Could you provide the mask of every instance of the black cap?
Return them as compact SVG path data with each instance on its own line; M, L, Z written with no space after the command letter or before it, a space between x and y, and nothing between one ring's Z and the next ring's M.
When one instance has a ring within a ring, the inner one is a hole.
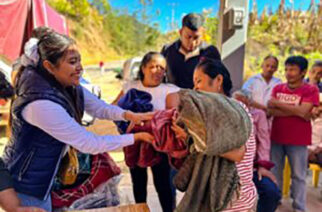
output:
M202 15L200 14L194 13L190 13L183 17L182 22L182 27L187 27L192 30L195 31L196 31L201 27L202 27L204 23L204 19Z

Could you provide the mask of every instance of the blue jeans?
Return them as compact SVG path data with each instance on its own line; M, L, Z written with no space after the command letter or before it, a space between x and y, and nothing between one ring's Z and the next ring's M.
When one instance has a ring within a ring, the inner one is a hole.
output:
M278 182L279 188L283 188L283 172L285 161L285 156L287 156L290 164L291 172L291 178L292 182L291 187L291 197L293 200L293 205L292 203L293 208L301 211L305 211L306 207L306 179L308 160L308 153L307 146L283 145L276 144L272 144L271 151L271 156L272 160L275 164L275 166L272 170L276 177Z
M253 177L253 181L256 187L259 197L257 205L257 212L274 212L276 209L278 205L281 198L281 193L277 185L267 177L262 177L261 181L259 181L257 171L255 171Z
M45 200L41 200L35 197L28 195L20 193L18 193L18 196L21 202L21 205L24 206L32 206L44 209L45 210L48 212L51 212L52 210L52 205L51 198L50 194L49 197Z

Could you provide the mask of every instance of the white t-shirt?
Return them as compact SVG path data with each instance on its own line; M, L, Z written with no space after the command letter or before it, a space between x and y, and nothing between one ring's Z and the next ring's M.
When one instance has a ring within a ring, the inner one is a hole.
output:
M151 102L153 106L154 110L162 110L166 109L166 98L168 94L176 92L180 90L180 88L172 84L165 83L161 83L159 86L155 87L145 87L140 80L136 81L130 81L124 84L123 86L123 90L124 94L128 92L129 90L134 88L135 89L149 93L152 97L152 101Z

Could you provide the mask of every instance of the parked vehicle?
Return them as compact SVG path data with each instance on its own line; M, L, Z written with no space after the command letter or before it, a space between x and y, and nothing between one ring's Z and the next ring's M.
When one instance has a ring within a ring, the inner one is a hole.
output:
M139 69L141 63L142 57L136 57L129 59L124 62L122 73L122 79L126 81L132 81L136 79L138 75Z

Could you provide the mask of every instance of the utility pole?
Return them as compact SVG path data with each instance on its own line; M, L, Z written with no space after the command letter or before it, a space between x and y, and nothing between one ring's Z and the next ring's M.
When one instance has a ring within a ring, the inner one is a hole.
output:
M173 3L168 3L168 6L172 7L171 8L171 25L170 23L171 28L170 30L172 31L176 29L177 25L176 27L175 14L175 7L178 6L178 3L175 3L171 2Z

